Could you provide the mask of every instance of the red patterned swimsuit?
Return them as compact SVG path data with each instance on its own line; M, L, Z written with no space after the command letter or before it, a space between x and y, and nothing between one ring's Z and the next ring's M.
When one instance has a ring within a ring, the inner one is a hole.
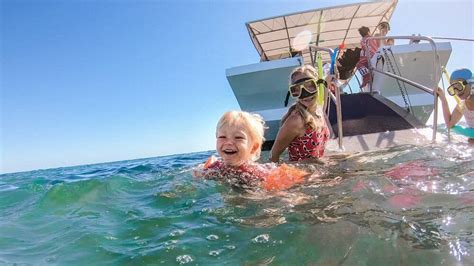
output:
M290 161L297 161L310 158L319 158L324 155L325 147L326 143L329 138L329 131L326 126L319 131L308 128L303 136L295 138L289 145L289 157Z
M202 167L200 171L195 172L195 176L214 180L223 181L237 188L252 189L261 187L269 191L278 191L283 189L287 189L299 183L304 182L305 178L309 173L303 170L284 164L277 167L271 164L265 166L257 163L249 162L239 166L231 166L225 165L223 161L211 156Z
M268 176L269 172L268 170L260 166L261 165L251 163L242 165L237 167L231 166L226 166L221 160L217 160L210 165L206 168L204 173L204 177L208 179L219 179L224 178L225 180L233 185L242 186L254 186L258 183L265 179L266 176Z

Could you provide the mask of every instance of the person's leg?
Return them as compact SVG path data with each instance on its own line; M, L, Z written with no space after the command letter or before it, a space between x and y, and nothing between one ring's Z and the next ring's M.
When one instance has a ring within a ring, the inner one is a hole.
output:
M361 74L362 78L362 84L360 86L361 90L362 89L367 86L370 81L370 74L367 68L366 67L363 67L359 68L359 73Z

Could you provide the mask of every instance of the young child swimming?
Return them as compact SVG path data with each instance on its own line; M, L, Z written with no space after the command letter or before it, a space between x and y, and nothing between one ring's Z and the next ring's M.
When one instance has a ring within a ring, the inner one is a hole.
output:
M278 167L267 165L269 167L256 163L260 155L262 146L264 139L264 131L265 127L264 122L261 116L241 111L228 111L222 116L217 125L216 132L216 149L220 159L211 156L201 168L201 171L195 173L196 176L201 176L208 179L223 179L233 185L241 187L254 187L260 185L269 190L278 190L288 188L295 184L303 181L304 176L309 175L306 172L286 165L282 165Z

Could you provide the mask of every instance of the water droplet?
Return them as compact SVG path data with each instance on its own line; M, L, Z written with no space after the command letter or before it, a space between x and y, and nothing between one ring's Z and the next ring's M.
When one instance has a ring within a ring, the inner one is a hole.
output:
M196 200L192 199L191 200L187 200L185 204L187 206L193 206L196 202Z
M184 230L176 229L178 230L174 230L168 235L172 237L179 236L183 235L185 232Z
M176 240L171 240L164 242L164 246L165 246L167 253L170 250L174 249L176 247L175 243L176 244L179 242Z
M189 255L181 255L176 257L176 261L180 264L185 264L189 263L193 261L192 257Z
M269 241L270 237L268 234L261 234L263 235L259 235L252 239L252 242L255 243L267 243Z
M209 255L215 257L219 256L223 250L213 250L209 252Z
M217 240L220 238L216 235L210 234L212 235L208 235L206 238L211 241Z
M48 263L52 263L56 262L56 257L49 257L47 258L46 259L47 264Z

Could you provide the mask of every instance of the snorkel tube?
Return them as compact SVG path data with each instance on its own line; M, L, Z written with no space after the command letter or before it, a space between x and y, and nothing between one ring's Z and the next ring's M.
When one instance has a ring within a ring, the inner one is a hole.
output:
M334 49L334 51L331 56L330 73L332 75L336 74L335 73L335 72L334 68L336 59L338 55L339 49L339 47L338 47Z
M333 54L331 56L331 60L330 73L331 75L335 75L335 63L339 53L345 46L344 42L343 42L336 48L334 50Z
M329 74L333 76L334 77L336 73L335 69L336 61L338 57L340 50L344 49L345 45L343 41L338 47L336 47L331 55L331 61L330 65ZM328 85L330 90L331 90L334 94L337 87L332 81L333 81L332 79L331 81Z
M456 95L453 96L457 103L458 109L459 107L461 112L463 108L464 107L462 102L460 98ZM442 71L447 81L450 82L450 77L445 67L443 65L442 70Z
M318 95L316 100L318 105L324 106L324 84L321 84L320 82L318 90ZM318 77L320 79L324 78L323 77L322 58L320 53L318 51L317 55L317 59Z

